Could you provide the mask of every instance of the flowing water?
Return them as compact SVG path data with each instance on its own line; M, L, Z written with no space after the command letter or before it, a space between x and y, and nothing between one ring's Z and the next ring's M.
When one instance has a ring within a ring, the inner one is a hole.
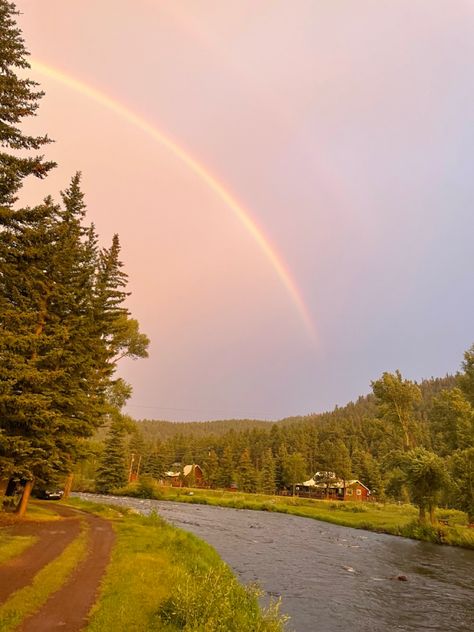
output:
M189 504L115 497L100 497L100 500L134 508L143 513L156 511L169 522L198 536L213 546L243 582L257 581L269 596L282 597L282 611L290 616L289 629L298 632L349 632L436 631L453 632L474 630L474 551L425 543L397 537L348 528L290 515ZM85 498L97 499L96 495L80 495ZM406 575L407 581L396 579Z

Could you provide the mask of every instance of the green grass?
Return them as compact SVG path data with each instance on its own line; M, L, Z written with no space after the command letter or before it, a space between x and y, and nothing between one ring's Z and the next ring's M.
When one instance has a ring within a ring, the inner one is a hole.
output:
M59 520L60 516L53 510L43 505L37 504L33 502L29 502L25 516L27 520L42 521Z
M344 526L451 545L474 549L474 530L467 527L467 517L464 512L453 510L438 510L437 515L438 519L447 521L448 525L441 524L434 527L420 527L417 522L418 511L413 505L405 504L366 502L329 501L286 496L273 496L261 494L248 494L218 490L175 488L159 486L145 479L144 482L126 487L118 493L125 495L153 498L163 500L202 504L235 508L284 513L320 520Z
M38 538L34 536L18 536L2 533L0 543L0 565L10 559L16 557L36 542Z
M258 604L258 588L242 586L212 548L194 536L169 525L155 514L147 517L121 511L113 516L117 539L98 602L94 608L87 632L102 632L106 630L144 632L150 630L169 632L280 632L283 628L283 617L279 614L277 602L264 611ZM110 509L73 499L73 506L99 511L102 515Z
M17 591L0 607L0 632L7 632L13 630L29 615L33 613L46 602L49 596L61 587L77 565L85 557L87 544L87 529L83 527L81 534L65 549L61 555L41 570L35 577L32 584Z

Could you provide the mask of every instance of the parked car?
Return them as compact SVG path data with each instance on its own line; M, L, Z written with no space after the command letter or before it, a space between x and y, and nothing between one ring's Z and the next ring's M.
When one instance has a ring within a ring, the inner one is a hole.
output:
M46 489L44 490L39 490L36 494L38 498L45 500L59 500L61 499L63 495L63 491L62 490L52 489Z

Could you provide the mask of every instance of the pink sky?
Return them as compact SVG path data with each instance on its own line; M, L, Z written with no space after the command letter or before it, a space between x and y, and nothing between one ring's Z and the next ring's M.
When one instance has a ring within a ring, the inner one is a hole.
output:
M128 411L136 417L190 419L233 417L273 418L325 409L368 391L370 382L384 370L401 369L408 377L419 378L457 370L463 351L474 341L472 279L473 182L469 169L474 153L472 110L473 96L474 13L471 3L428 0L294 1L216 0L156 2L149 0L22 0L16 4L23 14L20 21L31 56L107 95L177 142L217 178L249 212L290 273L316 329L318 341L315 346L295 304L267 256L231 210L202 179L160 143L108 108L48 77L33 73L47 93L34 126L57 140L48 152L60 166L44 183L26 185L23 200L32 203L50 192L56 196L76 170L81 170L90 213L105 244L119 232L131 291L130 308L152 340L149 360L125 364L121 371L135 389Z

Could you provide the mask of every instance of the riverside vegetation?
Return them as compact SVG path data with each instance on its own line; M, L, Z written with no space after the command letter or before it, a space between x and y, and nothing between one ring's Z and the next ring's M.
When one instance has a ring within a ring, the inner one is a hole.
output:
M219 506L232 508L283 513L324 521L343 526L390 534L441 544L451 545L474 549L474 529L468 527L466 513L453 509L436 509L436 525L419 523L417 508L411 504L385 503L372 502L368 503L318 500L287 496L273 496L261 494L248 494L221 490L174 488L161 486L151 480L144 479L140 483L136 483L116 491L119 495L159 500Z
M257 585L242 586L212 548L194 536L169 525L155 514L148 517L140 516L128 510L73 499L70 503L74 507L97 514L112 521L117 537L98 599L91 613L86 630L90 632L114 629L144 632L151 629L166 632L188 631L239 632L246 630L258 632L282 632L287 618L279 613L279 601L272 601L265 609L259 605L260 590ZM26 617L46 602L47 598L62 586L85 554L86 533L83 529L79 537L68 546L60 556L40 571L31 585L17 591L0 608L0 632L9 632L17 627ZM18 536L2 539L0 547L0 561L15 557L34 543L35 539ZM36 506L35 518L44 511ZM48 511L44 513L44 519L48 519Z
M169 525L155 514L145 517L121 508L116 509L73 499L72 504L113 520L117 535L117 539L98 602L94 608L87 628L89 632L108 630L134 630L138 632L152 629L173 632L180 630L195 632L210 630L214 632L241 632L245 630L260 632L282 632L286 619L279 611L279 602L274 601L266 609L259 606L260 589L255 585L242 586L212 548L194 536Z

